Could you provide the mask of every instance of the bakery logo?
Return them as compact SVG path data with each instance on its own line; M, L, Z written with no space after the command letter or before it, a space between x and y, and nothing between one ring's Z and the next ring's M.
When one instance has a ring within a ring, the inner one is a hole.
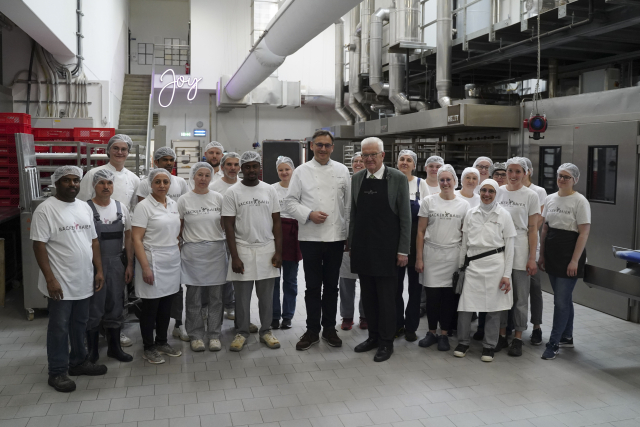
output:
M369 195L377 194L377 191L369 190L363 192L366 194Z
M59 232L66 231L78 231L90 229L90 224L86 225L76 224L75 221L73 226L67 226L59 227Z
M210 214L215 212L219 212L222 210L218 207L214 208L202 207L198 209L194 209L185 211L185 215L205 215Z
M253 198L253 199L242 202L239 203L239 206L254 206L269 205L269 200L262 200L255 198Z
M566 214L569 215L572 213L570 210L565 210L561 209L558 207L554 208L550 208L548 209L548 213Z
M437 212L431 213L430 213L428 217L431 218L436 218L449 220L454 219L461 219L462 215L451 213L445 211L442 213Z
M525 203L516 202L510 199L508 200L504 200L499 203L501 205L507 207L524 207L526 206Z

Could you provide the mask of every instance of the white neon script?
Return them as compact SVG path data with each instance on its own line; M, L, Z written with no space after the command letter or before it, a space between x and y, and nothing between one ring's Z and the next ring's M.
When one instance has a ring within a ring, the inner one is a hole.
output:
M164 108L168 107L172 104L175 94L176 88L181 88L186 85L190 87L190 88L187 94L187 98L190 102L196 97L198 89L198 83L203 79L201 78L180 76L176 79L175 73L173 69L168 69L161 75L160 82L162 83L166 74L170 73L172 78L170 82L163 86L159 94L158 101L160 106ZM165 89L169 88L171 86L171 99L166 105L161 102L162 95Z

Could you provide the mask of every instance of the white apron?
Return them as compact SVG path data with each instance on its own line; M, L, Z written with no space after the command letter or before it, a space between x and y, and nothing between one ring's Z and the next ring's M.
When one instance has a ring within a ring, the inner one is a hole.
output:
M518 234L514 239L514 259L513 270L519 270L526 271L526 266L529 256L529 243L528 236L525 232L525 234Z
M341 266L340 271L340 278L344 278L357 280L358 279L358 275L351 272L351 264L349 252L344 252Z
M426 287L436 288L445 287L452 287L452 279L453 273L457 270L459 253L461 249L461 245L449 246L442 246L431 243L425 240L423 252L424 272L419 275L419 280L422 285Z
M181 281L179 282L192 286L208 286L221 285L226 283L227 268L227 254L225 241L210 242L184 243L181 252Z
M508 310L513 306L513 290L506 294L499 287L504 271L505 254L503 252L488 256L470 263L466 270L464 284L458 307L458 311L471 312L492 312Z
M269 241L266 245L260 246L244 246L237 243L236 247L239 257L244 265L244 274L234 273L232 269L232 263L229 259L227 277L227 281L253 281L279 277L280 273L278 268L273 267L272 263L272 259L275 253L275 241Z
M142 268L136 259L135 282L136 295L141 298L148 299L155 299L174 294L180 290L181 268L180 251L178 245L166 247L150 247L145 249L147 260L152 270L154 277L154 284L150 285L143 281L143 277Z

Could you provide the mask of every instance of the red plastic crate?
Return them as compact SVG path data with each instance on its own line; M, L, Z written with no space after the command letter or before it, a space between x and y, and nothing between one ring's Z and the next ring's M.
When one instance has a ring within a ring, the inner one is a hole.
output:
M0 154L0 166L17 166L17 157L15 153L12 155L4 155Z
M1 175L0 178L0 187L15 187L19 186L19 176L17 175L13 176Z
M73 136L75 141L84 141L87 139L102 139L106 138L108 143L108 139L115 135L115 128L73 128Z
M13 145L15 148L15 135L13 134L1 135L0 133L0 145Z
M46 153L50 152L49 148L51 147L47 146L41 146L35 145L34 148L35 149L35 153Z
M14 197L16 196L10 197L4 197L0 196L0 206L2 207L6 207L19 206L19 197Z
M19 175L19 171L18 166L0 166L0 177L8 177L6 176L13 177L18 177Z
M57 146L59 147L53 146L52 148L52 152L55 153L71 153L75 152L75 147L71 146Z
M0 156L11 156L15 157L16 155L16 146L14 145L6 144L2 144L0 141Z
M29 114L21 113L0 113L0 123L7 124L16 124L31 125L31 117Z
M0 134L8 135L18 133L25 133L30 134L32 133L32 129L30 125L18 124L12 124L0 123Z
M72 141L74 136L74 129L46 128L33 128L32 131L34 136L34 140L43 140L47 141L60 140L65 140Z
M0 197L19 197L19 188L15 187L16 188L8 187L6 188L0 188Z

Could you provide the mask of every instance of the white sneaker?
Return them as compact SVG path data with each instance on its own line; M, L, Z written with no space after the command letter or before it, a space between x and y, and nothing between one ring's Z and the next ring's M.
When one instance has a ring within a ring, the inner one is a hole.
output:
M120 338L120 342L122 347L127 347L132 346L133 343L132 340L123 333L121 331Z
M212 351L219 351L222 349L220 340L218 339L210 339L209 342L209 350Z
M265 343L268 347L272 349L276 349L281 347L280 343L277 339L271 332L268 332L261 336L259 341Z
M205 346L203 340L198 339L190 341L190 344L192 351L197 352L201 352L205 350Z
M230 308L228 309L224 309L225 315L226 318L230 320L235 320L235 310L234 308Z
M186 331L184 324L178 327L174 327L172 334L174 337L178 338L183 341L190 342L190 339Z
M238 352L242 350L244 346L246 341L245 337L239 334L237 334L234 339L230 346L230 351Z

